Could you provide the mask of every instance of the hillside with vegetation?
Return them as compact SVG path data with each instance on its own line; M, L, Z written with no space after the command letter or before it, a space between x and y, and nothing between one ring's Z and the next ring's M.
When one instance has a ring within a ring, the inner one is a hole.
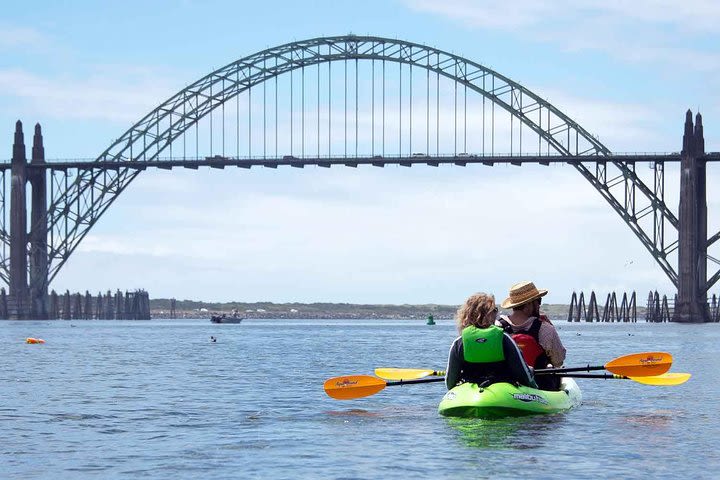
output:
M233 310L237 311L239 316L246 318L287 319L291 318L300 319L426 319L430 314L436 319L452 319L459 305L422 304L418 305L327 303L228 302L222 303L187 300L175 300L175 318L198 318L205 319L214 314L223 314L230 315ZM150 299L151 314L153 318L171 318L171 299ZM542 309L553 320L567 320L569 305L555 304L543 304Z

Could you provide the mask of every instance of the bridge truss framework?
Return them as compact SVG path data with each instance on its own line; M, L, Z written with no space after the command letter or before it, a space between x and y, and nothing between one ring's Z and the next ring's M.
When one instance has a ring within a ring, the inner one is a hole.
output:
M681 294L687 290L695 319L698 300L720 277L720 270L704 282L683 280L688 276L706 278L707 247L720 238L720 232L706 239L705 162L719 159L717 154L705 154L700 115L695 126L688 111L683 152L665 155L614 155L600 141L543 98L501 74L468 59L427 46L391 39L348 35L295 42L264 50L226 65L181 90L137 122L92 162L45 162L40 127L36 127L31 162L27 164L21 123L16 128L12 162L0 164L2 178L0 232L3 241L0 276L8 284L17 316L43 317L48 286L83 238L130 182L146 168L251 167L358 165L426 165L482 163L488 165L505 162L513 164L562 162L571 165L600 193L646 247ZM369 154L360 153L360 91L368 84L359 82L360 62L371 63L370 125ZM680 217L665 203L665 164L680 161L693 178L682 177ZM278 151L278 78L290 76L289 148ZM468 153L468 91L482 99L481 116L470 107L470 125L482 122L481 146L476 153ZM226 155L225 120L235 98L237 125L235 155ZM509 153L502 155L495 153L500 112L509 117ZM241 155L240 96L247 96L247 153ZM209 120L209 156L199 156L200 120ZM446 122L440 102L445 80L450 83L452 122ZM453 123L450 155L440 154L441 135L446 123ZM650 161L654 175L650 186L637 175L636 164ZM333 123L333 86L345 103L341 121ZM7 225L5 177L9 171L12 179L10 229ZM30 226L26 225L25 185L30 182L32 190ZM262 124L262 146L253 151L253 122ZM397 142L386 137L393 136L388 120L397 106ZM317 140L312 154L305 141L316 133L307 131L316 118ZM252 92L262 99L262 113L253 119ZM386 95L387 81L398 79L399 95ZM268 134L268 111L274 107L275 136ZM417 70L424 74L424 91L412 82ZM343 88L333 79L333 64L343 79ZM306 115L310 103L317 104L317 116ZM315 82L306 81L306 71L316 69ZM678 249L678 270L668 257ZM666 240L666 229L671 228L677 240ZM334 144L335 137L345 137L341 149ZM190 149L196 156L188 157L188 135L192 136ZM220 129L222 141L212 147ZM214 112L222 112L219 126ZM388 155L389 144L398 146ZM417 112L424 107L424 120Z

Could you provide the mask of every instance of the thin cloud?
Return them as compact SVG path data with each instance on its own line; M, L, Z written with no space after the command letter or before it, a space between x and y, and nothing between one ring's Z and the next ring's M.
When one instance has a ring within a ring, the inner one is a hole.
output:
M715 32L717 24L720 20L720 4L712 0L689 0L679 4L673 0L640 0L632 2L621 0L588 0L580 2L572 0L519 0L509 3L502 0L446 0L442 2L431 0L402 0L404 4L415 10L444 15L472 26L495 28L514 28L542 25L548 25L548 20L553 20L555 25L565 23L586 24L597 18L609 23L611 18L615 24L627 22L670 27L696 32Z
M21 50L27 52L28 49L33 50L45 50L52 44L51 39L43 33L35 29L30 28L5 25L0 24L0 51L7 50Z
M15 97L16 101L25 103L28 108L44 115L65 119L89 119L128 123L136 121L158 105L160 99L167 98L174 90L162 80L171 77L163 72L130 67L126 70L118 66L104 68L87 76L79 77L62 76L53 78L46 75L40 75L21 69L10 69L0 70L0 91L4 97Z
M518 33L524 37L556 44L567 51L601 51L630 63L638 62L661 65L668 70L680 66L701 71L720 71L720 56L715 48L708 47L717 43L717 25L720 21L720 4L710 0L694 0L679 4L671 0L643 0L634 2L597 0L580 2L568 0L524 0L509 3L501 0L448 0L441 2L430 0L403 0L404 4L414 11L443 16L471 28L493 29ZM696 37L695 46L689 47L681 43L689 37Z

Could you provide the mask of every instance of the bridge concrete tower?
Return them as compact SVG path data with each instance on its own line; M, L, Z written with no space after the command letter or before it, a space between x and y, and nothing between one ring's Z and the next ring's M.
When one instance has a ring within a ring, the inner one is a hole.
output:
M16 124L11 171L10 248L8 315L10 319L48 319L48 276L49 264L47 250L47 197L46 170L41 168L28 169L22 124L18 119ZM35 165L45 164L45 159L41 127L37 123L34 134L31 163ZM31 209L31 225L37 226L29 234L27 226L27 182L32 186ZM28 284L28 259L30 266L30 280ZM31 247L28 254L28 243Z
M679 213L678 256L678 291L672 321L677 322L710 322L710 314L707 302L707 210L706 187L706 161L702 158L705 154L702 118L698 113L693 127L692 111L688 110L686 116L681 163Z
M47 247L47 191L46 170L42 168L35 168L30 171L28 178L32 188L31 205L31 230L29 234L30 250L30 277L29 286L31 319L48 319L48 277L49 265ZM45 157L42 134L40 125L36 123L33 141L31 165L45 165Z
M28 242L27 227L26 187L27 178L26 155L22 123L18 120L16 124L11 165L11 198L10 221L10 259L8 313L9 319L26 319L29 311L29 293L27 275L27 246Z

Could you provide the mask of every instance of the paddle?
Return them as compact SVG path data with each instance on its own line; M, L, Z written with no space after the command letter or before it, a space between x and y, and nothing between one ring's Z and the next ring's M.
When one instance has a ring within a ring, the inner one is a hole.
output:
M560 374L565 377L580 378L618 379L626 379L634 381L641 384L657 386L673 386L680 385L686 382L690 379L691 375L690 373L680 373L668 372L660 375L652 376L642 376L638 377L634 376L626 376L611 374Z
M661 375L669 370L672 364L672 355L665 352L643 352L625 355L614 359L602 366L592 366L588 365L584 367L540 369L535 370L536 375L554 374L600 370L607 370L616 375L637 377ZM427 369L376 368L375 373L378 377L388 380L407 380L424 378L430 376L443 376L446 372Z
M330 378L324 382L324 390L330 397L341 400L347 400L365 397L373 395L381 391L388 386L392 386L421 383L444 382L444 377L436 377L410 380L392 381L388 382L380 378L367 375L353 375Z
M367 375L354 375L329 378L324 384L324 390L330 397L341 400L356 399L373 395L381 391L388 386L394 386L412 384L442 382L445 377L437 377L397 381L386 381L380 378ZM664 373L660 375L653 376L631 377L613 374L591 374L573 373L567 374L553 373L561 376L577 378L612 379L625 379L646 385L661 386L674 386L683 384L690 379L691 373Z
M430 376L445 376L445 371L437 371L430 369L414 369L392 368L376 368L374 372L376 376L386 380L407 380L424 378Z
M616 375L632 377L651 376L656 376L667 372L672 365L672 355L666 352L643 352L620 356L601 366L592 366L588 365L584 367L564 368L536 369L535 375L550 374L561 374L573 372L579 372L599 370L606 370Z
M544 373L546 374L559 375L564 377L581 378L621 379L628 379L643 384L657 386L671 386L680 385L686 382L692 377L690 373L667 372L659 375L649 376L629 376L614 374L593 374L571 373L564 374L562 373ZM443 372L435 372L435 375L445 374ZM421 382L402 382L405 383L423 383Z

